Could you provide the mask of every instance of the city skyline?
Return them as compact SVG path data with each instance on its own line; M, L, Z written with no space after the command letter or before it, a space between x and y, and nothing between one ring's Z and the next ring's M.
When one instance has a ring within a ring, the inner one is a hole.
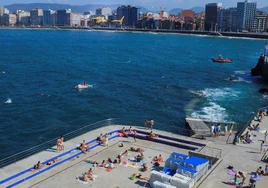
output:
M162 0L132 0L130 5L139 5L144 7L150 10L159 9L160 6L167 9L178 8L183 8L185 9L194 7L199 6L204 8L205 4L213 2L213 1L209 0L198 1L194 0L168 0L170 1ZM82 0L78 1L70 0L1 0L0 5L8 5L16 3L26 4L29 3L50 3L69 4L74 5L95 4L102 4L106 5L113 4L130 4L128 0L119 0L111 2L111 0ZM243 0L223 0L221 1L214 1L215 2L219 2L223 3L223 7L235 7L237 4L237 2L243 2ZM266 0L259 0L257 1L250 1L253 2L257 2L258 8L262 8L268 6L268 4Z

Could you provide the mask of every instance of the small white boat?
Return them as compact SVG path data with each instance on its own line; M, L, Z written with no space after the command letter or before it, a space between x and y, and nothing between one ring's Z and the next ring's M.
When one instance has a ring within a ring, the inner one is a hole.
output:
M85 89L93 87L91 86L93 85L85 84L80 84L78 85L74 88L79 89Z

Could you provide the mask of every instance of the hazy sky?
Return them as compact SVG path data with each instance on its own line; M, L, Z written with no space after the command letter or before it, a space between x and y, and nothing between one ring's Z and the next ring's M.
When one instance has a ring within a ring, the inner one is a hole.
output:
M7 5L15 3L34 3L32 2L38 3L36 2L45 3L58 3L73 4L77 5L90 4L123 4L140 5L145 7L149 9L157 9L161 6L168 9L175 8L190 8L196 6L200 6L204 7L205 3L216 2L218 1L208 0L0 0L0 5ZM243 0L222 0L217 2L222 2L224 7L229 7L236 6L237 1L245 1ZM254 1L258 3L258 7L264 7L268 6L268 1L266 0L256 0Z

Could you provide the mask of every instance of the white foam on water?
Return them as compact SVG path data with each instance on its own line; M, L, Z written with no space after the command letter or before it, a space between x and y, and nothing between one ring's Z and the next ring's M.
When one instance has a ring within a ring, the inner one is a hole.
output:
M190 117L197 118L212 121L217 121L222 122L227 121L228 117L228 115L225 108L222 107L214 102L210 102L209 101L208 106L203 107L201 110L193 112Z
M233 73L238 74L246 74L246 72L244 71L236 71Z
M213 102L218 100L223 101L226 99L231 100L229 99L236 98L237 98L240 92L230 88L206 88L205 90L199 91L197 92L199 93L203 96L207 98L208 100Z
M12 101L9 97L5 103L8 104L12 103Z
M268 95L263 95L263 99L267 99L266 100L268 99Z

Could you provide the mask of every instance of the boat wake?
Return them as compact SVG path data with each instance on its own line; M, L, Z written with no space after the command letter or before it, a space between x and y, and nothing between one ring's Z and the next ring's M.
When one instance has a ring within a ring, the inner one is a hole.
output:
M8 104L12 103L12 100L9 98L8 98L5 103Z

